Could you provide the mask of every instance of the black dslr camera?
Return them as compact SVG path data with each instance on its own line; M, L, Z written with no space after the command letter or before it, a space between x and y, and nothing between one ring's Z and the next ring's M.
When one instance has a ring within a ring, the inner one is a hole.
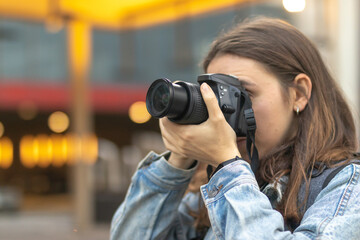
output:
M195 84L182 81L177 81L173 83L169 80L165 78L159 79L152 83L148 90L146 98L146 104L148 111L153 117L160 118L167 116L173 122L181 124L198 124L208 119L208 112L200 91L200 86L204 81L212 88L218 100L219 105L224 115L226 120L236 133L238 137L243 136L247 136L249 131L255 131L256 125L253 111L251 106L251 102L247 92L242 86L239 80L235 77L223 74L205 74L198 76L198 84Z

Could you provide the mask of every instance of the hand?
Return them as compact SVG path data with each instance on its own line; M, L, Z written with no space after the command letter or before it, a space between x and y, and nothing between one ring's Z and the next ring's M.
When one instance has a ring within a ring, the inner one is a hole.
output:
M209 86L205 83L203 83L200 88L205 103L210 117L203 123L196 125L181 125L172 122L166 118L160 119L160 127L165 145L167 149L174 153L181 159L194 159L211 165L216 167L222 162L235 157L236 156L241 156L237 147L236 138L236 134L227 122L218 104L218 101L215 95Z

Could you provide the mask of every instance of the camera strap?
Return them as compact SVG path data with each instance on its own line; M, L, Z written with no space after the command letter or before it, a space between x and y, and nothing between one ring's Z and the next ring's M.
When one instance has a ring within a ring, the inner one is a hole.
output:
M255 174L259 166L259 160L258 151L255 144L255 139L256 123L253 110L252 107L251 101L247 95L243 93L244 97L244 114L247 126L246 143L247 152L249 157L251 161L251 168L254 173Z

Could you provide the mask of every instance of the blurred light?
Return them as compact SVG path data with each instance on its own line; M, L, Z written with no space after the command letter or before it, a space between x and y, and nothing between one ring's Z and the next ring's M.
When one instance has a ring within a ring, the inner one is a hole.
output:
M51 139L47 136L43 134L39 135L38 135L36 139L38 143L38 165L43 168L45 168L49 166L52 161L53 157L52 155L53 151L52 145L53 146Z
M285 9L289 12L302 12L305 8L306 4L306 0L283 0L283 5Z
M63 166L66 162L68 157L67 154L67 142L66 137L58 134L54 134L49 137L51 138L50 140L52 143L52 154L53 160L52 162L53 166L58 167L59 167Z
M36 153L36 144L34 144L34 137L30 135L25 135L20 141L20 160L23 165L24 166L28 168L33 168L37 163L37 158L35 157Z
M91 28L89 24L78 20L69 21L68 27L69 45L69 50L68 55L69 53L70 64L73 74L79 74L87 70L89 66L91 59L91 55L90 51L91 47L90 36Z
M68 19L84 19L94 26L99 26L115 30L120 29L128 29L132 27L144 27L152 25L176 20L216 11L216 10L238 6L241 2L252 2L248 0L210 0L206 1L200 0L187 1L181 0L170 1L158 0L110 0L104 1L84 0L80 1L72 0L37 0L33 1L29 0L2 0L0 3L0 9L1 15L10 16L27 19L37 20L49 17L49 15L53 17L63 17L65 25Z
M18 108L18 114L20 117L21 118L25 120L31 120L35 118L37 114L38 110L36 104L30 101L26 101L21 103L20 104Z
M96 162L98 155L98 140L96 136L94 135L90 135L83 138L82 139L82 159L88 163L90 164L94 164Z
M12 142L9 138L5 137L4 137L0 139L0 166L5 169L9 168L12 164L13 160L13 146Z
M76 137L70 134L65 135L55 134L49 136L42 134L35 136L28 135L23 137L20 141L20 160L24 167L31 168L38 166L44 168L51 166L60 167L66 164L70 165L74 163L75 160L79 159L89 164L94 164L98 157L98 140L95 135L91 135L84 137Z
M68 164L71 165L75 162L75 160L80 158L80 150L79 150L77 142L79 142L76 137L72 134L67 134L64 139L63 141L63 145L62 145L64 153L66 157L67 161Z
M48 125L51 130L56 133L61 133L67 130L69 126L69 117L64 113L60 111L59 111L52 113L49 117L48 121Z
M141 124L147 122L151 117L151 116L148 112L146 107L146 103L142 101L139 101L132 104L129 109L129 116L132 121L136 123Z
M5 130L4 127L4 126L2 122L0 122L0 139L3 135Z

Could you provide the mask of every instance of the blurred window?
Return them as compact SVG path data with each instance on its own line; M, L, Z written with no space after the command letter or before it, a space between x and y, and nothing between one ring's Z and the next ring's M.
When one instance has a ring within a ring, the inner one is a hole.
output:
M279 5L274 5L263 3L238 6L229 10L205 14L195 17L144 28L130 30L112 31L93 28L92 37L92 57L90 75L92 83L101 84L148 84L159 77L167 77L173 80L183 80L195 82L198 74L202 73L199 63L206 53L209 45L222 29L230 26L232 22L236 22L251 16L262 15L287 19L287 12ZM67 45L66 26L61 26L55 30L44 23L17 21L0 19L0 83L8 80L15 81L26 81L31 82L35 81L60 82L66 83L68 78Z
M6 20L0 19L0 78L2 82L7 80L16 81L45 81L61 82L67 78L67 66L66 43L66 33L64 29L54 33L47 32L44 24L38 23Z

